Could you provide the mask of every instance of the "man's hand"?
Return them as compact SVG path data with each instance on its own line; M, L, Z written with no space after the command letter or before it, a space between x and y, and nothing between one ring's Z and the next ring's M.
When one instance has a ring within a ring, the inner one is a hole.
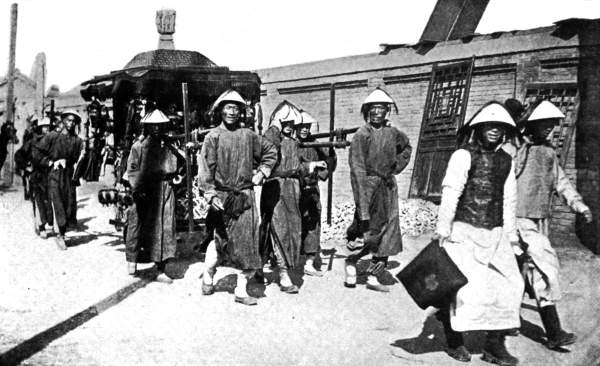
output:
M186 142L185 147L189 150L198 150L200 146L201 145L195 142L192 141L187 143Z
M264 174L259 170L252 178L252 181L253 185L257 186L261 185L264 178Z
M54 160L53 165L54 169L59 169L60 167L65 168L66 166L66 159L59 159L55 161Z
M309 173L311 173L316 169L318 168L325 169L327 168L327 165L325 161L315 161L309 163Z
M593 218L591 211L588 207L587 209L586 209L582 212L582 216L583 214L585 220L588 224L592 222Z
M433 241L436 240L438 241L440 246L441 246L446 239L448 238L441 235L438 233L434 233L431 240Z
M212 207L218 211L223 211L224 209L223 205L220 199L216 196L215 196L211 199L210 203Z

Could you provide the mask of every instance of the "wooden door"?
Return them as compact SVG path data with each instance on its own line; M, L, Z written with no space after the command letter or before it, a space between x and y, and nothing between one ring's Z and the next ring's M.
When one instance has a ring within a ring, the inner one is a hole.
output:
M410 193L409 197L416 197L431 200L438 203L441 198L441 185L449 158L456 147L456 133L463 123L467 105L474 60L474 58L469 61L440 66L434 63L424 110L423 119L414 167Z

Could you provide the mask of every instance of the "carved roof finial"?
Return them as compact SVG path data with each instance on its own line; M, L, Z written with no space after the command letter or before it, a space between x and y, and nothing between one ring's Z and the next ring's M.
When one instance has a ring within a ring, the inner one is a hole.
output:
M157 30L160 35L159 38L158 49L175 49L173 35L175 32L175 27L176 11L173 9L161 9L156 12L156 24Z

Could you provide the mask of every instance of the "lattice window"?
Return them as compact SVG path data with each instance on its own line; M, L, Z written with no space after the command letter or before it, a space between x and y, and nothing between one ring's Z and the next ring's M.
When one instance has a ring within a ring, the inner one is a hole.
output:
M467 76L471 73L472 62L469 61L450 65L441 66L435 65L432 71L432 78L427 98L428 102L426 106L422 138L426 139L444 136L454 136L460 126L466 105L464 101L470 78Z
M552 132L551 141L557 150L562 165L564 165L566 157L574 132L577 115L578 101L578 91L577 84L551 84L529 85L527 88L524 103L526 107L539 100L547 100L553 103L565 114L566 118L560 121L560 125Z
M419 197L437 201L441 196L441 184L449 158L456 146L456 134L463 122L467 104L472 73L474 58L469 61L441 66L433 65L424 111L420 137L414 166L410 192L410 197Z

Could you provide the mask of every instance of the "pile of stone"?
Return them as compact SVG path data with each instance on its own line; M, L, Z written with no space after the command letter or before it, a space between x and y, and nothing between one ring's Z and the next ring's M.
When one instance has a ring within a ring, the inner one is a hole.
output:
M399 200L399 206L400 226L402 233L411 236L418 236L425 233L434 231L437 223L438 206L432 202L420 199L405 199L403 200Z
M418 236L425 233L434 231L437 221L437 216L438 206L432 202L419 199L400 199L398 203L399 205L399 218L401 231L403 235ZM354 213L354 203L350 201L337 204L333 207L332 214L332 221L331 225L327 225L325 213L322 216L322 225L321 240L345 240L346 234L346 230L352 222Z

